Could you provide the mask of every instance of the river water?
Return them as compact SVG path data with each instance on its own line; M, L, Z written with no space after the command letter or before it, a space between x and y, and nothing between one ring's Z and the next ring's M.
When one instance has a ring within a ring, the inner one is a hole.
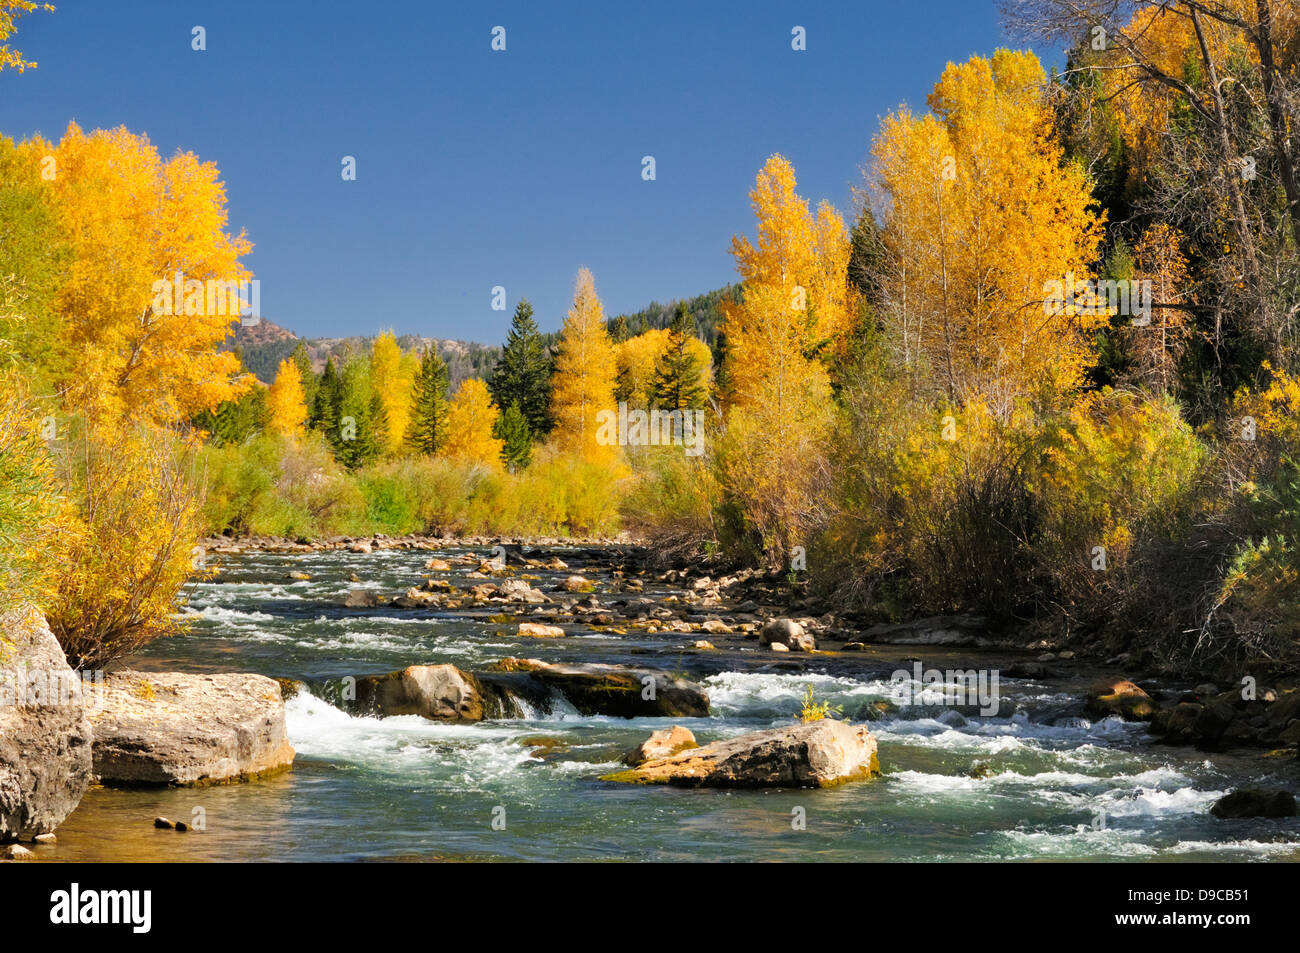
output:
M968 861L991 860L1300 861L1300 820L1220 821L1207 814L1214 800L1241 783L1296 787L1296 764L1252 754L1212 755L1145 743L1140 726L1081 718L1076 684L1003 679L1001 689L1018 709L1008 717L964 719L951 710L904 707L873 722L883 774L878 780L813 791L723 791L623 785L598 780L653 729L683 723L701 742L792 722L807 685L856 721L876 699L900 699L890 673L916 659L940 668L955 657L938 650L893 647L861 654L777 656L752 642L684 633L598 632L573 624L566 639L522 639L489 612L341 608L353 572L369 587L392 596L420 582L430 552L387 550L371 554L247 555L224 557L220 576L188 587L191 633L154 644L131 667L159 670L240 671L298 678L320 687L344 676L382 673L416 663L452 663L471 672L506 656L623 663L694 675L707 686L714 712L709 718L632 720L582 716L562 702L527 719L444 726L415 717L354 717L305 692L287 702L288 731L298 755L292 772L254 783L191 789L91 790L45 852L50 859L83 861L330 860L639 860ZM181 834L151 827L154 816L202 823L204 829ZM566 573L527 570L544 591ZM461 565L445 576L458 585L474 585ZM597 577L597 599L613 600L608 577ZM723 651L695 652L690 645L708 637ZM988 765L985 777L968 776L976 761ZM307 582L286 579L292 569L311 574ZM664 596L668 590L648 584L645 593ZM550 738L547 749L520 743Z

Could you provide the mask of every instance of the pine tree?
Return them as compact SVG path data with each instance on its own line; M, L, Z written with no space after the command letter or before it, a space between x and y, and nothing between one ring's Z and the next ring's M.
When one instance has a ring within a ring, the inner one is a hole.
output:
M309 420L311 428L322 433L332 446L337 444L339 437L339 427L341 396L341 383L335 368L332 356L327 361L319 380L315 395L311 405Z
M533 316L533 309L526 299L521 299L517 306L501 357L487 381L489 390L497 407L507 407L517 402L535 439L549 433L552 423L549 404L552 367L551 359Z
M533 439L528 423L517 402L512 402L506 412L499 418L493 435L503 441L502 458L511 472L516 472L527 467L531 461L532 443Z
M616 344L623 343L631 337L631 332L627 319L625 315L619 315L610 325L608 330L612 340Z
M660 409L673 410L696 409L704 407L708 396L704 362L690 345L694 342L707 353L707 349L694 336L694 322L684 302L679 302L667 346L657 362L653 384L654 401Z
M371 385L368 360L354 354L345 364L340 379L340 415L339 438L335 446L335 457L351 470L369 464L379 456L386 444L386 416L381 399Z
M432 345L424 353L413 385L412 410L408 434L409 443L417 452L428 455L436 453L444 443L447 408L447 391L449 380L447 366Z

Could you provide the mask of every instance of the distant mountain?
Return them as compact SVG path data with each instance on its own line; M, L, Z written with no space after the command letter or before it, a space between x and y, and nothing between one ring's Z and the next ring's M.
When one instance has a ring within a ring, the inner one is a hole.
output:
M319 373L331 357L338 366L352 354L369 354L374 337L355 336L340 338L304 338L264 318L258 324L238 326L222 347L239 355L245 368L267 385L273 381L280 363L292 354L300 341L305 345L315 371ZM421 350L434 346L448 366L452 389L468 377L484 377L495 364L500 354L500 347L456 340L430 338L412 335L400 335L396 341L405 350Z
M268 385L274 380L279 364L293 352L300 341L306 346L315 371L320 372L331 356L337 366L351 354L369 354L374 336L357 336L338 338L305 338L263 317L257 324L237 326L222 348L239 355L246 369ZM434 345L448 366L451 388L470 377L486 378L499 358L501 346L401 334L397 339L403 350L421 350ZM685 300L694 318L700 338L716 351L718 328L722 320L721 301L739 292L738 286L730 285ZM626 320L630 333L634 335L644 328L667 328L672 322L677 302L664 303L654 302L636 312L615 317L608 322L611 327L621 317ZM543 335L547 345L558 345L559 331Z

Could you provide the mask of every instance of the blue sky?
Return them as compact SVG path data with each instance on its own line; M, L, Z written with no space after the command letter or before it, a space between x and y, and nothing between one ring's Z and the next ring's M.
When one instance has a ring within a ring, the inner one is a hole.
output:
M318 0L56 0L57 11L21 19L15 44L40 66L23 74L0 72L0 132L17 139L39 132L56 139L72 118L87 128L125 126L148 135L166 156L181 148L218 163L228 188L232 226L246 228L256 247L247 262L260 280L264 315L306 336L369 334L387 326L408 333L496 342L503 337L517 298L530 298L546 331L560 327L579 266L591 267L608 315L709 290L734 280L729 238L754 229L746 194L766 156L780 151L794 163L802 195L846 209L880 117L904 101L920 106L946 62L992 52L1002 41L994 0L824 3L476 3L406 0L364 4ZM505 286L509 310L491 310L491 288ZM206 27L206 52L190 49L194 25ZM491 51L491 29L506 27L506 51ZM357 180L341 181L341 159L357 159ZM807 51L791 50L791 29L806 28ZM645 154L656 157L656 181L640 177Z

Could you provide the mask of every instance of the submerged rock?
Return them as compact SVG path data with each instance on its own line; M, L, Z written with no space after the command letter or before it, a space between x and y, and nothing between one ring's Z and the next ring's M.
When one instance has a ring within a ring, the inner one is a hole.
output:
M378 606L378 595L375 591L367 589L352 589L346 595L344 602L345 608L372 608Z
M69 667L62 649L40 613L33 609L19 608L0 615L0 840L30 839L53 830L74 810L90 783L92 770L91 727L84 705L81 678Z
M1255 817L1276 818L1297 816L1297 805L1296 798L1288 792L1280 790L1240 789L1221 798L1211 807L1210 814L1221 819Z
M482 686L474 675L464 672L450 664L435 665L413 665L399 671L359 678L356 685L356 706L361 711L382 716L417 715L433 720L446 721L479 721L485 717L486 708Z
M830 786L871 777L879 773L876 739L867 729L836 720L826 719L804 724L761 731L691 749L663 758L648 761L634 768L606 776L603 780L636 783L658 783L686 786L758 788L763 787L801 788Z
M1121 677L1109 677L1096 680L1089 688L1085 701L1085 711L1091 716L1102 718L1112 715L1119 715L1124 721L1150 721L1158 709L1156 704L1147 693L1134 683Z
M560 692L581 714L623 717L708 717L710 700L705 692L690 682L661 673L605 664L559 665L532 659L507 658L496 664L497 670L505 672L523 673L550 689Z
M662 729L652 732L648 738L626 754L623 759L626 764L635 767L648 761L669 757L682 751L700 747L690 729L675 725L668 729Z
M94 773L103 784L187 785L246 780L290 768L295 754L288 740L281 687L274 679L252 674L198 674L121 671L110 674L105 682L102 707L92 712Z

